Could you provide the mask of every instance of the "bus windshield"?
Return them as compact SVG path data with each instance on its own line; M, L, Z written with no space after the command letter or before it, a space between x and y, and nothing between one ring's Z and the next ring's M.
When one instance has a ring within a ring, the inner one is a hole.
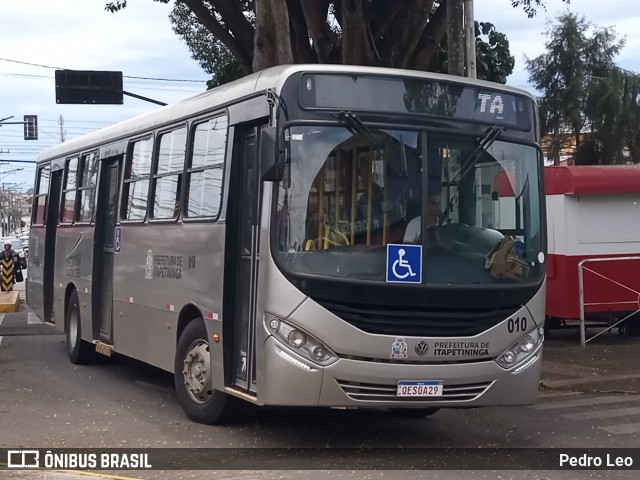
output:
M448 284L473 284L541 281L541 241L540 186L538 168L538 152L535 147L483 138L409 130L371 129L363 126L359 129L336 126L295 126L286 131L288 161L285 178L279 183L274 233L281 266L292 273L358 280L385 282L387 244L415 244L423 246L423 283Z

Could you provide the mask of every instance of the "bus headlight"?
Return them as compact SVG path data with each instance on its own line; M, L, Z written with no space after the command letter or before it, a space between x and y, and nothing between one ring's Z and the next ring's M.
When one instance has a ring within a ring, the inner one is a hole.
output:
M287 345L294 351L309 360L315 363L323 366L327 366L338 360L337 355L321 342L302 330L282 320L272 317L265 322L269 331L286 345Z
M520 339L503 352L495 361L503 368L508 369L526 360L538 347L542 343L544 336L544 327L540 327L533 330Z
M302 331L294 329L295 330L291 330L287 338L288 343L295 348L299 348L303 347L306 342L306 335Z

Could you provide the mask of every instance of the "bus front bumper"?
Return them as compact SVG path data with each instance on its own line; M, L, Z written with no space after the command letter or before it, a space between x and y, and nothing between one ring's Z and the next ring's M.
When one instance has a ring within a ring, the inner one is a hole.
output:
M526 361L507 371L491 360L460 363L423 365L343 359L327 367L320 367L293 352L270 336L265 343L265 366L258 391L258 404L270 405L348 407L366 408L423 407L467 407L534 404L537 397L542 360L542 344ZM400 397L396 395L397 384L401 381L442 382L442 395L429 397Z

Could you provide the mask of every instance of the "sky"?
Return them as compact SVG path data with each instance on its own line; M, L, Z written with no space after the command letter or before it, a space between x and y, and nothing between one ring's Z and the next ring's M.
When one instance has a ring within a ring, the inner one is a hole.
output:
M7 122L22 121L24 115L38 115L39 140L23 140L23 126L6 124L0 127L0 179L1 187L24 191L32 187L35 168L33 164L19 162L34 161L42 149L60 142L62 137L69 139L156 108L155 104L125 96L123 105L56 105L54 77L56 69L123 71L124 77L123 90L167 103L187 98L205 90L205 83L210 77L191 56L185 44L172 30L168 17L172 7L149 0L130 0L126 9L115 14L104 11L105 0L0 0L0 119L11 117ZM626 45L615 61L621 68L640 73L640 0L571 0L570 7L560 0L546 0L546 10L540 10L535 18L529 19L521 9L511 8L509 0L475 0L475 20L493 22L497 30L507 35L516 65L506 84L535 92L529 83L524 58L534 58L544 52L545 32L560 12L570 9L599 27L613 27L621 37L626 37Z

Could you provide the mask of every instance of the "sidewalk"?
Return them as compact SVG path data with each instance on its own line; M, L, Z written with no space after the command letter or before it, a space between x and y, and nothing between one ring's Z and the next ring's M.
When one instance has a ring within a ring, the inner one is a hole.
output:
M595 393L595 392L640 394L640 337L619 336L616 332L609 337L604 334L581 346L578 328L552 330L549 337L545 341L543 353L543 366L541 380L541 391L552 390ZM591 335L596 332L588 331Z

